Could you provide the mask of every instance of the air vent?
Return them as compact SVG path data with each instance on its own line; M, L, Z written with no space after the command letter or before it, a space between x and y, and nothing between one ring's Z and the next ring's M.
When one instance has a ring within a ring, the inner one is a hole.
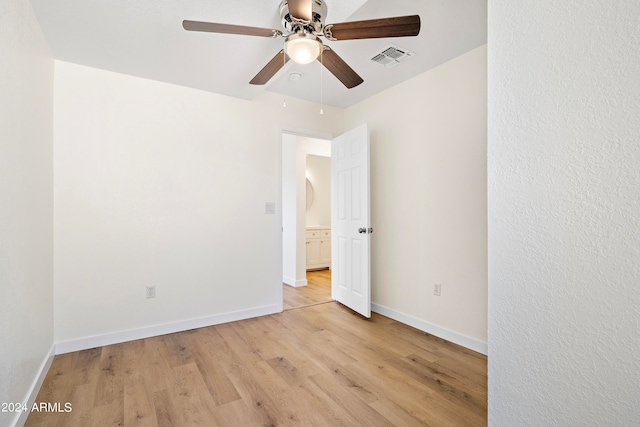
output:
M395 45L389 45L380 52L374 55L371 59L373 62L377 62L386 67L393 67L415 55L414 53L402 48Z

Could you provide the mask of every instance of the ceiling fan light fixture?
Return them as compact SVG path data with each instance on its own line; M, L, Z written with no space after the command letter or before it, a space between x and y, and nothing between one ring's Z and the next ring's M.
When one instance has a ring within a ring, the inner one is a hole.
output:
M285 41L286 52L289 57L295 62L299 64L308 64L314 61L319 56L322 49L322 43L320 39L312 34L304 33L298 33L288 36Z

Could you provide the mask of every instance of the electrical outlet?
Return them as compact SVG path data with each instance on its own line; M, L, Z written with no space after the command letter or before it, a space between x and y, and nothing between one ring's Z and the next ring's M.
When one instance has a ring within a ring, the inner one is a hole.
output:
M146 299L155 298L155 286L147 286L146 289Z
M434 287L433 294L437 296L441 296L441 286L443 286L439 283L434 283Z

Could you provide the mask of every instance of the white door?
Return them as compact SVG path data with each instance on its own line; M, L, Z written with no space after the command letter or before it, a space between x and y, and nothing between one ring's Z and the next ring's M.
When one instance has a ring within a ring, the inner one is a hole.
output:
M331 154L331 185L332 267L332 298L368 318L371 314L370 285L370 242L372 229L370 223L370 202L369 198L370 186L369 163L369 129L366 123L332 140Z

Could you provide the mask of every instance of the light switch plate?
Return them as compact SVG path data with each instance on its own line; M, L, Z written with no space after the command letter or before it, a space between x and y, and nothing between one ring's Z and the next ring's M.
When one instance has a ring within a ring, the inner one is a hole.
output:
M436 296L441 296L441 292L442 284L438 283L434 283L434 290L433 294Z
M270 202L266 202L268 203L265 203L265 214L275 214L275 203Z

